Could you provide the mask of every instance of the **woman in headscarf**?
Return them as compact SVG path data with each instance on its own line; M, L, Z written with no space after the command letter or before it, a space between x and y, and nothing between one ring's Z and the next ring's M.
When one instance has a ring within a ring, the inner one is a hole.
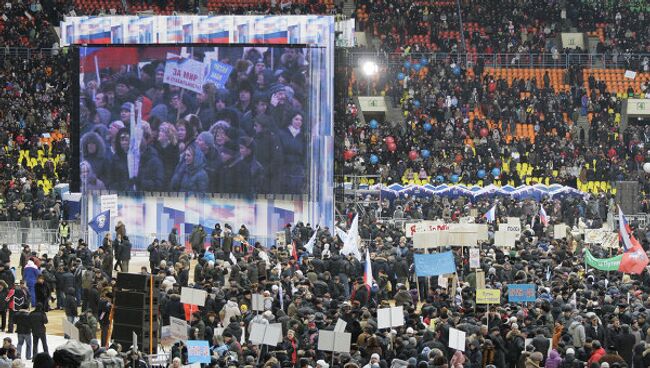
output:
M86 161L82 161L80 164L80 174L82 185L84 185L86 190L104 190L106 189L105 185L102 181L98 179L93 170L91 164Z
M205 164L204 157L200 149L196 148L194 145L190 145L185 149L182 160L177 166L171 181L171 191L194 192L206 192L208 189L208 176L205 170Z
M127 159L127 155L130 145L130 132L125 128L123 128L118 131L114 144L114 151L115 153L111 160L110 178L108 184L108 189L119 191L126 191L129 187L129 175Z
M91 167L92 171L100 181L104 181L110 170L109 161L106 155L106 151L104 141L100 135L94 132L88 132L81 137L81 159L88 163Z

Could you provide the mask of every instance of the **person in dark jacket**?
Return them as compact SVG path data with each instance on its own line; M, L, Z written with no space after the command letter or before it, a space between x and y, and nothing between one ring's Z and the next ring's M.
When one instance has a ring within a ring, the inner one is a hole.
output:
M119 247L119 254L118 261L121 265L122 272L129 272L129 263L131 258L131 254L132 246L128 236L124 236L121 243Z
M140 149L140 158L135 186L137 190L144 191L161 191L166 190L167 182L164 182L164 167L157 150L153 146L146 144L143 136L143 142Z
M50 296L50 290L48 285L45 281L45 277L43 275L39 275L36 283L34 287L35 291L35 301L36 301L35 305L41 304L41 305L46 313L49 309L49 305L48 303Z
M264 167L264 181L266 184L261 190L266 193L280 193L282 180L278 179L280 178L283 159L282 146L279 138L275 131L273 123L271 119L268 115L262 114L255 117L254 124L256 149L255 152L255 159Z
M4 280L0 280L0 320L1 318L0 332L4 332L6 327L7 319L8 302L7 301L8 290L8 286Z
M179 152L176 128L170 122L163 122L159 128L158 138L154 144L154 147L157 151L163 166L163 182L166 186L170 182L176 166L179 160L180 151Z
M158 239L154 239L154 241L148 246L147 250L149 253L149 257L150 269L151 273L154 273L154 270L157 269L160 263L161 259L160 252L160 248L159 244Z
M177 166L171 181L171 191L194 192L208 192L209 179L205 169L206 164L203 153L193 145L189 145L184 151L182 160Z
M100 325L101 333L101 345L106 346L108 338L108 332L110 325L110 313L112 305L112 293L107 293L100 299L99 308L99 312L98 321Z
M74 324L76 319L78 315L78 309L77 302L75 294L75 288L67 288L64 305L64 311L67 319L70 323Z
M16 324L16 332L18 336L17 352L20 357L29 360L31 359L32 351L31 323L30 321L29 314L27 310L17 310L14 315L14 320ZM26 346L25 356L22 355L22 345L25 344Z
M2 264L9 265L11 260L11 256L12 252L8 249L8 245L5 243L6 244L2 244L2 248L0 250L0 261Z
M254 154L256 147L254 139L249 137L241 137L239 140L239 151L240 155L238 160L233 169L232 175L236 182L237 192L249 195L260 193L261 189L265 186L267 182L264 178L264 168L256 158Z
M213 187L218 180L219 170L222 165L221 157L214 143L214 137L209 131L204 131L197 136L196 145L203 154L205 162L205 170L209 180L209 187Z
M33 339L33 355L38 354L38 342L40 338L43 348L43 352L49 354L47 342L46 331L46 324L48 323L48 319L44 308L42 304L37 303L36 307L29 315L29 319L31 327L31 331Z
M636 342L636 338L634 336L630 331L630 326L627 324L623 324L621 327L621 334L617 335L614 342L620 355L626 362L629 368L632 366L633 356L633 348Z
M130 189L129 184L129 175L127 158L130 142L130 133L126 128L122 128L117 133L114 144L114 149L115 153L111 159L109 180L104 182L109 190L125 191Z
M307 143L305 131L303 126L306 122L304 112L295 111L288 115L290 116L288 123L284 128L279 130L278 134L282 147L283 155L282 174L285 178L283 191L284 193L299 194L303 192L305 180L305 162L307 150Z

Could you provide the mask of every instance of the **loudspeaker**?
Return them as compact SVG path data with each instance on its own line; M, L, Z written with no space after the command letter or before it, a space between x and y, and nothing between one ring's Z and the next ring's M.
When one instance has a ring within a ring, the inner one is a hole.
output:
M113 320L115 324L126 325L140 326L145 325L149 326L150 317L150 313L149 309L141 309L123 308L115 304ZM157 306L155 306L153 312L153 320L156 321L158 317Z
M146 293L127 291L121 291L117 290L115 293L114 302L115 305L122 308L145 309L149 309L150 302L153 298L154 309L157 309L159 293L156 289L152 298Z
M127 289L133 291L145 292L148 291L149 285L149 275L138 274L132 273L128 273L120 272L117 276L115 287L117 289Z
M636 215L639 211L639 192L640 190L638 181L620 181L616 183L616 197L617 201L621 208L624 213L628 215Z

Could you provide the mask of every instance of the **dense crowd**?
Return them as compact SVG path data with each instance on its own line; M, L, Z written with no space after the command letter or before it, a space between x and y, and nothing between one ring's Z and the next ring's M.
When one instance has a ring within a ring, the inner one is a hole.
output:
M96 81L94 73L85 73L86 82L81 91L81 144L82 176L86 190L105 189L120 191L175 191L184 192L300 194L305 192L311 119L308 109L310 91L308 66L310 55L306 48L281 48L262 52L254 48L244 52L243 48L220 48L222 67L231 69L230 77L218 89L215 83L205 83L200 94L164 82L165 62L159 59L148 60L140 75L111 70ZM135 101L142 102L141 123L136 120ZM142 139L134 139L134 128L142 128ZM135 168L127 164L131 154L139 162ZM203 56L196 49L194 58L202 62Z
M381 223L366 215L359 220L359 234L364 240L360 254L370 254L359 258L345 252L344 242L327 228L314 229L301 223L285 227L285 237L293 244L268 247L246 242L251 232L243 225L237 232L227 223L207 230L197 226L189 238L187 250L173 230L167 239L155 239L148 248L150 265L139 272L151 272L161 281L160 322L165 327L171 317L187 320L190 340L209 340L213 366L218 367L511 367L647 367L650 348L648 271L638 276L585 268L583 230L600 227L614 205L603 198L591 200L559 201L548 200L540 205L545 206L550 220L547 226L537 216L539 204L534 201L518 202L502 201L498 203L497 221L518 216L525 225L535 218L533 227L526 225L512 250L496 246L490 241L480 243L480 268L469 267L467 248L453 248L458 276L449 285L436 277L416 277L412 257L422 251L413 248L403 229L391 222ZM0 288L3 316L9 310L8 331L18 330L18 346L5 339L0 359L35 359L35 367L45 366L39 359L52 359L56 366L63 364L69 346L47 356L45 331L46 311L56 304L79 329L79 342L90 345L97 361L110 362L122 359L127 366L147 367L145 357L107 339L115 271L128 271L128 230L121 222L112 235L108 233L99 249L91 252L83 242L62 244L56 256L39 255L25 246L17 267L23 281L15 284L9 249L1 248ZM320 329L331 330L339 318L347 322L346 332L352 334L350 352L332 354L317 349ZM260 348L250 342L252 323L281 323L283 340L277 346ZM467 214L464 200L430 202L428 214L454 223ZM485 306L475 304L477 270L483 271L486 287L503 291L500 305ZM508 284L533 283L537 289L535 303L523 304L508 302ZM386 329L377 328L377 307L403 306L403 325ZM180 287L195 287L209 292L204 306L193 312L180 301ZM187 346L180 340L173 344L168 364L174 367L188 363ZM462 329L467 335L464 351L449 348L449 328ZM561 222L577 225L559 240L553 234L553 224ZM648 242L645 227L634 224L635 234L645 246ZM252 294L263 295L262 313L253 310ZM611 251L591 244L590 250L596 257L606 257ZM414 207L405 201L396 203L395 211L410 210L416 219ZM480 222L489 204L481 202L473 221ZM371 264L372 282L368 285L364 276L367 261ZM31 341L43 338L45 355ZM80 362L66 361L73 367Z

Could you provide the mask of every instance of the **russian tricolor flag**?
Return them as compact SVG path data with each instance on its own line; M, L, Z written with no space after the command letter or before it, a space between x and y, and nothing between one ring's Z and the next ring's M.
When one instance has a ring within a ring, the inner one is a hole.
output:
M100 24L94 23L90 23L85 27L87 32L82 32L80 35L80 42L87 44L111 44L111 34L110 30L107 31L103 30Z
M253 38L253 43L283 44L288 44L288 31L286 28L282 29L282 24L278 25L275 21L267 21L262 24L260 32L258 31L256 26L256 32Z
M496 219L496 203L492 208L485 213L483 217L485 217L488 223L489 222L494 222Z
M619 205L618 209L619 217L619 239L622 240L624 250L627 251L632 248L633 245L631 239L630 240L631 229Z
M200 34L199 37L199 42L214 43L228 43L229 41L229 31L225 30L223 31L219 31L217 32Z
M366 256L364 274L364 284L370 289L372 288L374 281L372 270L371 261L369 251L370 250L366 249Z
M182 28L181 26L182 22L181 18L177 17L167 18L167 40L174 42L183 42Z
M548 226L549 220L547 215L543 207L543 206L540 205L539 215L540 219L540 221L545 225L543 226Z

